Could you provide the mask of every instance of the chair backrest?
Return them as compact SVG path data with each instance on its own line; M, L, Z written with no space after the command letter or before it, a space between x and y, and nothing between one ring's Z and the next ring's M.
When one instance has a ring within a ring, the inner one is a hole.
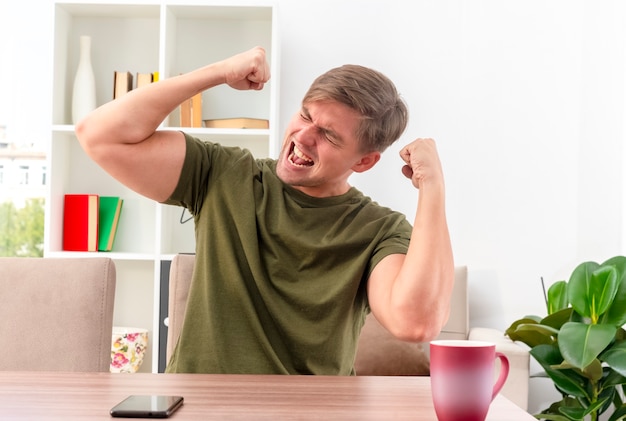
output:
M78 371L105 372L110 370L113 315L116 275L115 265L111 259L106 257L88 258L57 258L3 257L0 261L0 336L3 346L0 361L0 370L47 371Z
M430 369L430 362L429 343L415 343L402 341L396 338L380 325L371 313L367 318L359 339L358 349L355 364L356 375L429 375ZM463 340L467 339L469 332L469 311L467 277L467 266L456 266L455 271L455 281L452 293L449 318L439 335L437 339L454 339ZM430 303L424 303L426 307Z
M427 375L429 371L429 361L428 344L418 344L400 341L394 337L370 314L367 318L360 337L355 366L356 374L369 375ZM166 356L168 362L182 327L195 258L192 254L179 254L173 258L170 270L168 307L168 332ZM461 266L455 268L455 283L452 294L450 318L438 338L442 339L467 339L469 328L467 274L467 267Z
M166 361L169 361L181 331L185 314L186 306L195 260L195 255L189 254L178 254L173 257L170 269L168 306L168 325L167 336Z

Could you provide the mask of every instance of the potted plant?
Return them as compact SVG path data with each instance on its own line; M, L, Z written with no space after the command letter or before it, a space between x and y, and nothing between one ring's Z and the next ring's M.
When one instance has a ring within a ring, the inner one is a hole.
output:
M616 256L601 264L594 262L584 262L576 267L568 281L559 281L550 286L546 295L547 317L528 316L513 322L505 334L514 341L522 342L530 347L530 354L541 366L564 398L535 416L539 419L560 421L575 420L598 420L600 415L612 408L608 421L626 420L626 403L623 396L626 391L626 332L623 327L626 323L626 256Z

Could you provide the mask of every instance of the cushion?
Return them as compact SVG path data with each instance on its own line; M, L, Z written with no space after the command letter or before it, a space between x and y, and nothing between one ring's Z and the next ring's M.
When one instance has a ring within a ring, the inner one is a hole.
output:
M358 348L355 364L356 375L379 375L383 376L400 375L418 375L425 376L429 375L429 343L416 343L401 341L389 333L376 319L373 315L369 313L359 339Z

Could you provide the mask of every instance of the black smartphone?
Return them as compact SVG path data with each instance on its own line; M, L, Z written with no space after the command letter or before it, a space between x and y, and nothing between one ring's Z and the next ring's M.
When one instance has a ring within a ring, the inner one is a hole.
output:
M183 404L183 396L149 395L131 395L119 403L110 410L111 416L115 417L138 418L167 418Z

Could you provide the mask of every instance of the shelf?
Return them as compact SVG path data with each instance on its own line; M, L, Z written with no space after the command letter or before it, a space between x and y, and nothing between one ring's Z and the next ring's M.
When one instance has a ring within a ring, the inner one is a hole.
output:
M202 140L218 143L227 146L242 147L250 150L255 156L262 157L270 156L270 140L272 136L270 129L225 129L203 128L177 127L168 127L167 130L178 131L182 131ZM56 124L51 126L53 135L58 135L60 139L64 138L68 141L77 141L75 135L74 126L69 124Z
M64 12L70 17L77 18L85 18L106 19L110 18L129 19L144 19L149 18L158 19L160 15L160 6L158 3L134 4L127 4L111 2L104 3L92 2L87 1L80 3L71 3L57 2L57 14Z
M91 59L96 81L96 106L103 105L113 99L113 76L115 71L129 71L136 80L136 73L158 72L160 80L212 63L257 46L265 47L273 78L262 91L238 91L222 85L202 94L202 120L245 116L270 120L270 129L219 129L179 127L179 110L174 111L161 125L161 129L184 131L202 140L218 143L226 147L246 148L257 158L275 157L279 144L277 134L279 57L277 33L276 9L272 0L136 0L131 4L125 4L123 0L79 0L75 2L55 2L54 52L53 57L52 120L48 158L49 183L46 204L44 251L45 257L81 258L103 256L112 258L116 262L117 282L115 324L143 327L150 329L151 349L141 371L158 371L159 342L163 340L159 315L162 299L160 286L166 261L171 260L175 254L195 252L194 221L180 222L190 217L183 208L160 204L139 195L122 185L105 172L86 155L76 138L71 118L71 103L74 73L78 65L80 35L91 36ZM62 249L64 194L90 193L123 197L124 201L113 252L67 252Z
M115 260L138 261L153 261L158 257L153 254L128 253L118 252L82 252L60 251L54 252L50 251L46 253L45 257L62 258L86 258L107 257Z

